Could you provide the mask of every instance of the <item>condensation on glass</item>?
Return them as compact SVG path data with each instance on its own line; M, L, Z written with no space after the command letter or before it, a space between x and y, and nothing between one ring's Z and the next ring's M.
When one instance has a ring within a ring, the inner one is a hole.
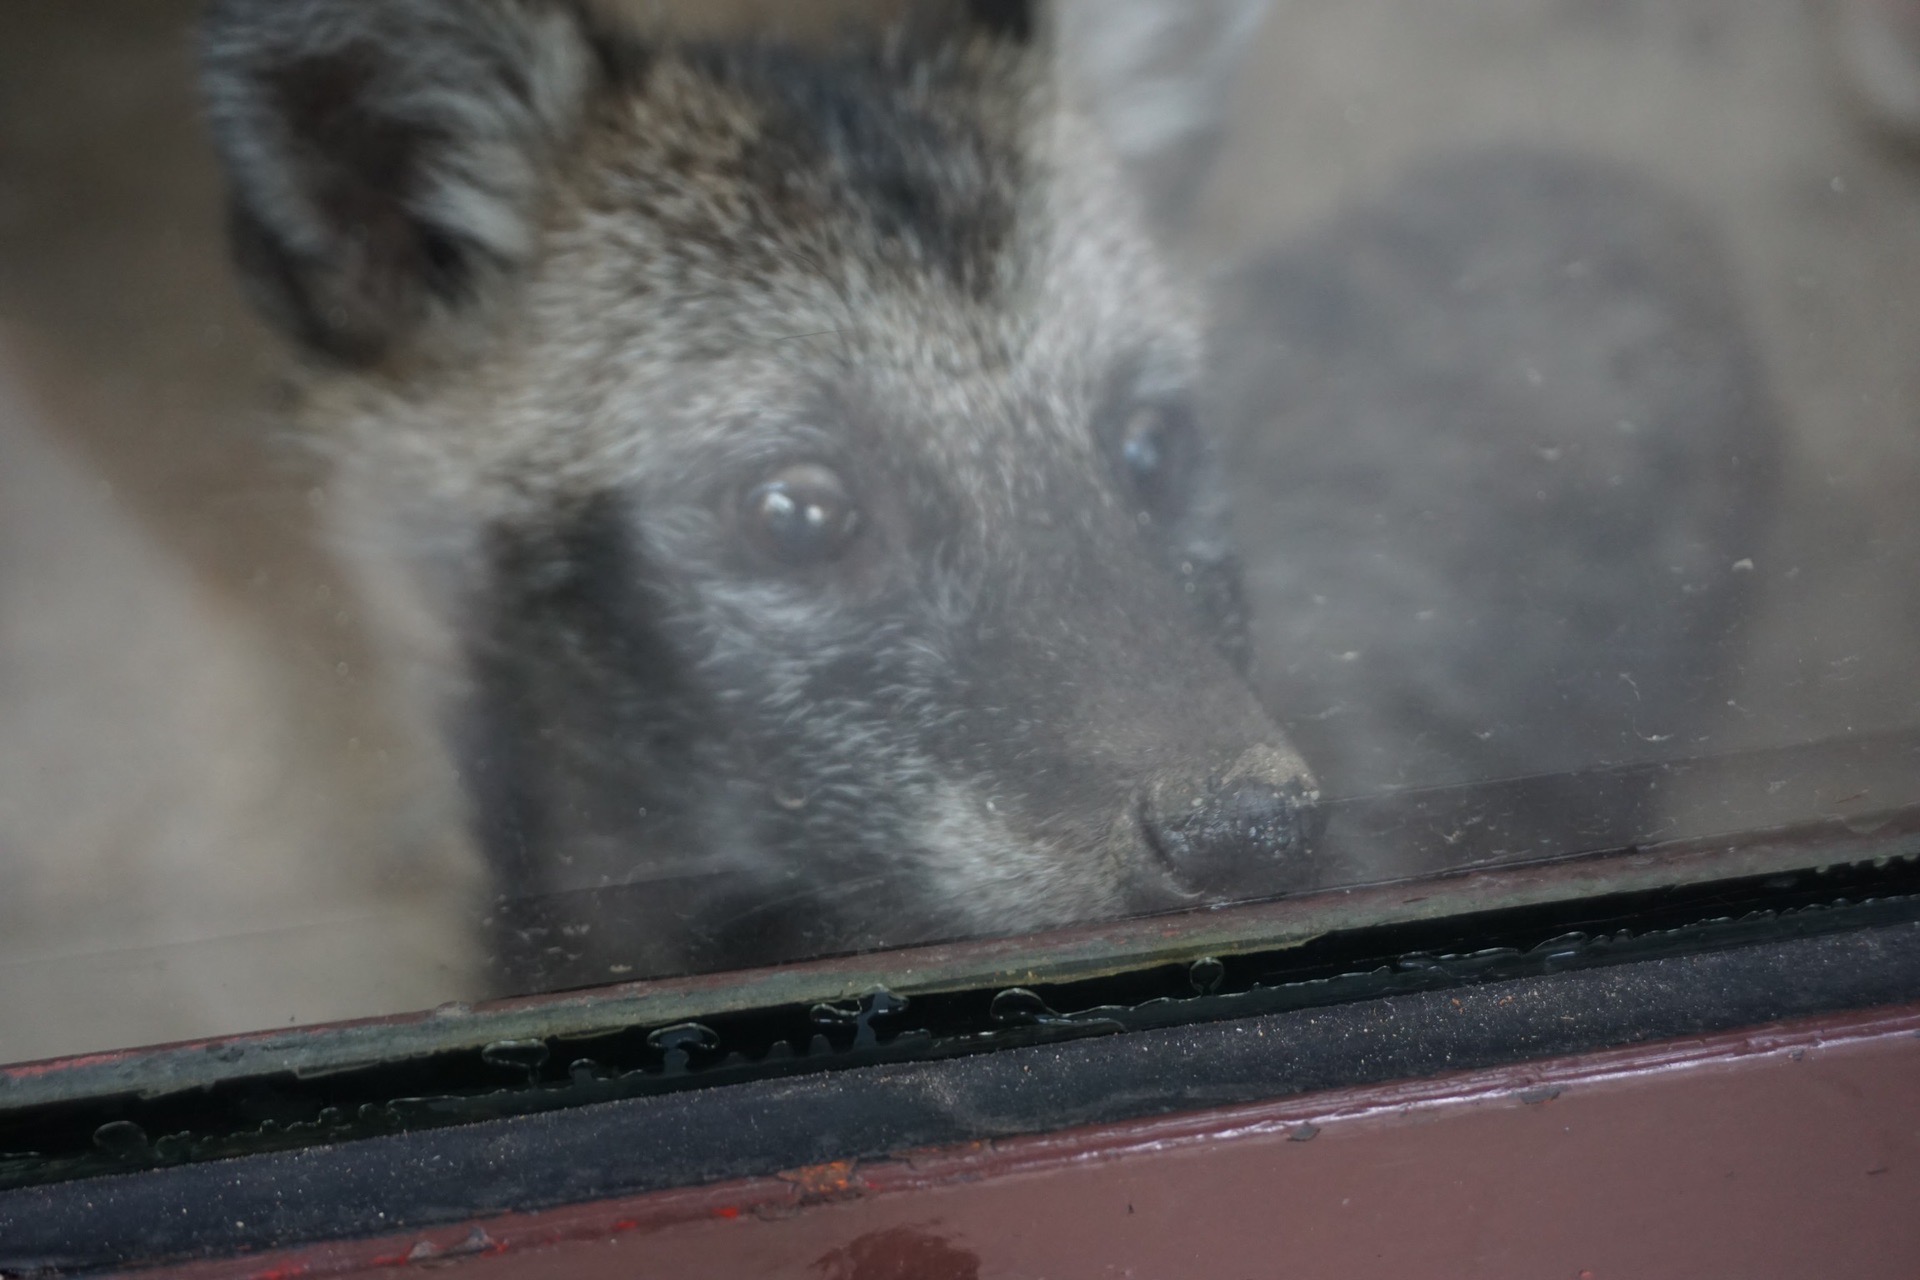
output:
M13 0L0 15L0 1061L434 1006L438 1003L1006 933L1758 831L1891 829L1920 797L1916 483L1920 477L1920 3L1716 0L1228 0L778 7L424 0L389 5Z

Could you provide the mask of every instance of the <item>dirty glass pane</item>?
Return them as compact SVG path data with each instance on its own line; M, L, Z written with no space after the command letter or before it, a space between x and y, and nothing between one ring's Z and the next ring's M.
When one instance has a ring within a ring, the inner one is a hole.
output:
M1914 491L1920 476L1920 5L1908 0L1158 0L786 6L607 0L581 10L529 0L8 2L0 12L0 1062L403 1010L479 998L1011 934L1592 854L1899 835L1920 798Z

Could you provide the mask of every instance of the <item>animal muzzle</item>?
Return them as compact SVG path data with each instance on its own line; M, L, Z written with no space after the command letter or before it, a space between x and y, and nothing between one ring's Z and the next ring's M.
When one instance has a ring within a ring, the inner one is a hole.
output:
M1260 744L1245 751L1227 767L1209 776L1166 775L1153 782L1140 797L1139 818L1144 838L1182 894L1217 901L1264 896L1297 887L1308 851L1324 824L1316 783L1301 758L1289 751Z

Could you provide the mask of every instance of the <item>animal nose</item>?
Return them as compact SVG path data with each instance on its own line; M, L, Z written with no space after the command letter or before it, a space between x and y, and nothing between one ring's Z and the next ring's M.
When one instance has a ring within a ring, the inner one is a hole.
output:
M1246 751L1227 769L1205 780L1173 776L1156 781L1142 800L1142 821L1147 838L1177 883L1190 894L1222 898L1281 892L1290 886L1300 857L1325 823L1317 808L1318 789L1300 757L1273 747L1259 746Z

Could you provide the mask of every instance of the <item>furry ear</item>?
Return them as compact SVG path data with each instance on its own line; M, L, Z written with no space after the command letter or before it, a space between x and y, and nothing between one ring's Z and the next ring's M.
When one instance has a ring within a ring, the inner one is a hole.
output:
M574 127L594 65L587 35L566 0L214 0L202 30L203 80L208 116L230 180L235 254L262 310L296 338L320 353L349 362L368 362L475 299L488 282L527 262L548 158Z
M1058 0L1053 17L1064 78L1101 122L1114 149L1144 194L1150 216L1164 229L1181 226L1217 154L1224 130L1232 78L1266 15L1269 0Z

